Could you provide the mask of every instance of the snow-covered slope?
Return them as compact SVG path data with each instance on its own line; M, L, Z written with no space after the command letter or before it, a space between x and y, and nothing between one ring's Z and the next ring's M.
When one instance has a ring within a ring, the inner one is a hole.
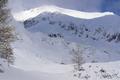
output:
M119 16L115 15L114 14L109 12L102 13L96 12L98 13L90 13L67 9L54 6L44 6L36 8L35 8L39 1L34 1L30 0L30 2L35 2L36 5L31 4L27 5L27 0L16 0L17 5L19 6L17 9L13 9L14 4L10 7L12 7L13 11L13 15L16 21L13 21L12 25L16 26L16 31L18 35L19 40L14 43L13 46L14 51L15 55L15 64L6 69L4 73L0 74L0 80L80 80L119 80L120 78L120 73L119 69L120 65L120 54L119 47L120 45L119 40L120 42ZM82 67L79 72L75 71L74 68L72 61L73 58L72 53L73 49L75 49L79 47L82 52L83 61L86 63L82 65ZM29 8L33 8L33 9L27 10L25 10ZM18 13L14 11L18 9ZM79 79L75 76L79 75ZM23 3L23 1L25 5L21 6ZM76 2L71 0L70 2ZM56 1L52 1L57 3L59 3ZM62 3L62 0L58 0L61 1ZM45 0L43 0L44 3ZM30 7L27 6L32 6Z
M43 32L49 34L55 33L56 34L60 34L61 36L66 38L67 37L71 38L73 41L73 36L70 35L76 35L74 40L80 40L75 38L80 38L81 40L81 37L86 39L87 37L89 41L89 37L90 38L95 41L110 42L118 43L119 41L119 22L120 21L119 16L115 15L111 15L111 13L107 14L101 13L94 15L96 13L85 13L83 12L83 14L86 14L86 16L82 16L84 15L80 14L81 12L76 13L80 16L76 17L72 15L77 15L73 13L75 12L71 10L69 12L67 9L63 9L56 7L52 8L54 9L45 10L45 11L41 12L41 8L35 9L26 12L29 14L30 14L37 13L33 19L33 15L30 17L28 14L27 18L25 18L24 17L24 15L20 14L23 16L21 17L19 13L18 18L16 15L15 17L20 19L24 21L25 29L26 28L28 28L30 31L35 32ZM28 18L28 20L25 21L23 20ZM72 33L68 35L65 35L69 33ZM53 11L53 12L50 11L54 10ZM45 13L46 10L47 13ZM66 14L63 13L67 12L66 13ZM25 14L26 10L24 13ZM40 13L39 15L37 14ZM91 19L86 19L89 18ZM89 42L91 42L90 40ZM60 9L62 10L59 10ZM63 12L60 12L61 11ZM66 31L68 32L65 32Z
M37 78L37 79L41 78L45 80L48 79L53 73L57 75L52 78L49 79L51 79L55 80L55 79L60 77L60 80L73 80L77 77L73 78L75 76L67 77L74 74L73 71L71 61L71 51L79 42L80 44L80 48L84 50L84 55L83 53L84 60L87 62L83 66L85 70L84 72L84 69L81 73L81 77L80 78L84 80L86 79L90 80L99 79L97 80L104 79L102 80L109 79L113 80L115 79L119 79L118 68L120 67L115 67L119 62L119 41L117 45L114 39L113 38L112 43L108 41L107 40L112 37L110 35L107 39L107 37L102 35L106 32L106 36L108 34L112 35L116 32L119 32L118 26L119 20L118 16L114 15L108 15L101 17L95 17L93 20L92 18L87 20L88 19L75 18L74 16L65 14L59 12L53 13L52 13L48 11L46 13L44 12L40 14L35 15L32 19L32 15L25 19L25 22L24 19L24 15L22 15L25 27L25 29L21 26L24 30L18 28L18 32L20 29L22 34L23 34L22 39L20 42L16 42L15 46L16 60L14 67L25 70L29 71L30 70L35 71L35 75L37 70L38 72L41 76ZM36 13L40 11L39 10L33 9L32 13ZM114 67L109 67L109 69L105 68L109 66L110 64L110 66L115 65ZM99 63L100 64L92 64L95 62L99 62ZM109 63L107 63L111 61L115 61L116 62ZM100 62L108 62L106 63L100 63ZM31 10L30 12L28 11L30 15L31 14ZM13 17L17 18L19 17L15 16ZM44 77L44 76L48 76L48 78ZM30 57L28 58L26 60L26 57ZM90 69L92 69L90 74ZM49 73L51 75L46 75ZM88 38L85 36L88 35ZM89 62L91 63L89 65L88 62ZM40 72L44 72L44 74L42 73ZM115 70L115 72L112 71ZM114 18L114 23L113 21ZM107 24L110 23L112 24ZM108 27L110 26L111 28ZM115 30L112 29L114 28ZM75 31L78 30L77 32Z

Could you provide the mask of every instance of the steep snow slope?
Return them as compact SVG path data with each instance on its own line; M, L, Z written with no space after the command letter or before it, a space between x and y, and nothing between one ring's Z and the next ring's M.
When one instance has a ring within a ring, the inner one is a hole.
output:
M53 64L58 65L56 64L65 63L71 63L71 61L69 53L70 49L66 46L68 44L62 39L52 39L47 36L44 34L40 32L38 33L32 34L34 33L29 32L26 30L24 28L22 24L18 24L17 22L16 27L17 25L16 29L19 34L19 36L18 36L20 40L19 40L15 43L14 43L13 47L14 49L16 61L15 59L15 65L13 66L28 70L37 69L38 69L40 65L41 66L40 70L44 70L45 66L45 64L48 65L47 64L51 65L52 68ZM50 66L46 66L49 69ZM42 66L43 64L43 68ZM28 57L30 58L27 58ZM28 65L25 65L26 64ZM37 68L34 68L35 67Z
M95 14L93 13L87 13L83 12L83 13L87 15L88 14L88 16L83 16L81 15L77 17L79 18L74 18L74 13L77 13L73 10L70 10L57 7L53 6L46 6L44 7L36 8L29 11L28 10L26 15L26 11L21 14L13 16L17 19L25 20L27 21L24 22L25 28L26 28L33 33L28 35L30 35L31 42L34 42L35 47L39 47L34 49L34 51L30 51L32 54L32 52L41 53L43 55L42 53L46 53L50 57L51 55L50 53L58 53L53 57L50 58L54 59L58 57L55 56L61 57L59 56L62 55L64 55L60 58L64 58L63 56L69 55L69 49L67 50L68 51L62 49L65 49L63 46L68 44L67 43L67 42L63 40L63 41L61 40L62 38L67 40L68 41L85 43L93 46L99 46L96 48L100 48L103 52L105 54L100 54L105 56L103 57L106 59L102 59L102 57L98 59L97 56L99 56L100 51L96 52L99 54L95 54L93 59L91 60L88 59L88 61L94 61L94 60L99 62L100 61L112 61L119 60L119 56L118 51L119 53L119 48L116 49L116 46L113 46L113 44L109 44L109 42L119 42L119 30L118 28L119 20L118 16L114 15L111 15L111 13L107 14L108 16L105 16L106 14L100 13L95 16L92 16ZM46 46L44 48L43 46L41 47L40 45L47 45L42 42L47 42L52 46L48 47L48 45L47 48L50 50L45 51L44 49L46 49ZM51 47L55 44L56 47L56 41L58 44L58 40L62 46L57 49L57 48ZM96 19L87 20L85 19L81 19L81 17L88 18L88 17L92 17L96 18ZM55 40L49 39L47 35L48 35L51 37L60 37ZM105 50L104 47L105 43L109 51L106 51L106 47ZM40 51L42 52L36 51L39 49L37 48L41 48L44 52ZM108 52L111 52L111 48L113 52L118 53L116 54L112 54ZM99 17L104 15L105 17L97 18ZM63 50L63 52L59 52L61 53L56 52L59 51L57 50L61 51ZM41 11L41 8L46 8L42 10L44 11ZM46 33L46 38L42 36L44 35L45 36L45 35ZM116 38L115 39L113 38L114 34ZM78 11L77 14L82 13ZM66 15L62 15L63 14L65 13L66 11ZM111 59L108 55L112 56ZM45 12L51 12L49 13L43 13ZM52 48L54 52L51 52ZM26 17L27 14L29 14L27 17L27 18ZM35 15L36 17L32 19ZM114 18L114 22L112 21ZM62 11L62 14L61 13L60 11ZM41 32L44 34L42 35ZM27 19L29 19L30 20L26 20ZM40 37L40 38L38 37L39 35ZM117 48L119 46L118 44ZM88 55L87 53L86 57ZM67 60L66 60L66 61L70 62ZM57 13L52 13L55 12ZM66 16L69 15L71 16ZM110 23L112 24L107 24ZM63 54L66 53L68 54ZM114 31L113 29L114 27ZM103 48L101 48L102 46ZM109 28L110 27L112 28ZM52 42L49 42L50 41ZM94 43L96 44L93 44ZM97 44L98 43L100 44Z
M118 53L119 53L119 25L120 27L119 22L120 21L119 16L115 15L107 15L103 17L98 18L97 16L95 19L86 20L88 19L75 18L71 16L63 15L59 12L53 13L49 12L51 13L43 13L35 17L25 21L24 23L25 27L26 28L30 31L35 33L36 32L41 32L45 33L51 37L63 37L65 39L76 42L85 42L83 43L88 44L96 46L101 49L101 47L104 51L104 44L110 51L112 48L112 52L113 50ZM28 11L30 15L31 14L34 13L39 12L39 9L36 10L36 9L31 12ZM115 55L114 53L113 55ZM92 13L91 14L92 16ZM20 18L20 15L19 16Z
M37 8L31 12L31 10L26 12L29 12L29 14L23 15L13 15L16 20L24 20L20 22L13 22L13 25L16 26L16 30L18 34L19 40L14 43L13 46L15 54L15 64L7 69L2 75L0 72L0 80L80 80L118 80L120 79L120 75L119 66L120 68L119 42L115 43L118 38L118 34L117 33L116 38L112 38L112 41L109 42L108 39L111 39L111 34L112 36L115 32L119 32L119 17L110 13L110 14L103 13L99 13L99 15L93 17L93 13L89 13L85 14L91 16L80 16L77 18L72 14L75 13L80 13L80 12L56 7L56 8L60 10L57 10L57 13L51 13L51 9L53 9L54 11L53 6L51 8L50 6L50 11L43 11L43 13L39 13L41 9ZM77 47L76 46L80 48L80 49L85 51L84 52L83 56L86 63L81 67L83 67L79 72L75 72L73 69L73 65L71 61L72 57L71 56L71 50ZM102 37L104 32L110 33L110 36L107 38L106 36ZM19 7L22 11L26 7ZM64 13L60 14L61 9ZM79 79L75 76L79 75ZM71 13L68 15L69 10ZM81 19L81 17L85 18L86 19ZM27 18L24 16L28 15ZM19 17L22 16L22 19ZM82 12L82 14L84 13L86 12ZM89 17L90 19L86 18ZM102 25L102 30L101 28ZM87 37L88 34L88 39Z

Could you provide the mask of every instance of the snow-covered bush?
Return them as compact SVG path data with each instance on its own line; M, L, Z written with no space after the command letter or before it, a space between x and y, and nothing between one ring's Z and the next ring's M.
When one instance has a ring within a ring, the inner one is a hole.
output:
M72 50L72 54L73 58L72 59L73 63L75 63L75 67L74 65L75 70L79 71L82 64L86 62L84 61L83 56L83 49L82 51L78 45L77 44L76 48L73 48Z

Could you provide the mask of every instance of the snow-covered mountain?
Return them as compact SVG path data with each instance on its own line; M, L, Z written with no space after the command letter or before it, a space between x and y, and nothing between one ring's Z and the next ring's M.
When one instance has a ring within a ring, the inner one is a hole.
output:
M29 5L27 0L14 0L14 2L10 4L10 6L12 10L12 14L15 20L10 24L14 25L16 27L16 31L18 35L18 40L14 43L12 44L14 52L15 60L15 64L9 67L5 65L0 66L0 69L4 70L5 72L1 74L0 72L0 80L80 80L119 80L120 78L120 69L119 71L120 65L120 41L120 26L119 22L120 20L119 16L111 12L89 12L77 11L79 7L79 11L83 8L88 10L99 11L98 5L98 3L99 5L101 0L92 0L96 2L90 2L90 6L97 6L94 9L89 6L85 8L83 4L89 3L88 2L88 0L64 0L66 1L60 0L29 0ZM74 71L74 64L72 61L73 57L73 53L72 55L74 49L79 49L82 54L83 61L85 62L79 72L79 73ZM47 6L40 6L43 4L47 4ZM62 3L66 3L66 6L62 5ZM79 78L75 77L75 76L79 75ZM70 3L72 3L67 5L68 1ZM79 3L76 1L80 1ZM0 62L3 64L5 63ZM12 4L15 3L14 5Z
M119 16L115 15L112 13L107 12L105 13L90 13L77 11L64 9L63 8L55 7L55 6L51 8L50 9L51 5L47 10L46 6L44 10L44 7L36 8L29 11L24 11L26 12L20 13L18 14L18 18L16 15L15 17L20 19L23 20L26 29L27 28L29 31L34 32L42 32L54 37L54 34L58 35L58 37L64 37L64 38L68 37L72 39L74 41L79 41L79 39L90 39L94 41L97 41L106 42L110 44L112 44L112 42L119 46L119 25ZM27 16L25 15L30 14L31 14L31 17ZM40 10L43 9L43 11ZM75 38L75 39L72 38L76 37ZM33 14L35 15L32 15ZM50 26L52 27L49 27Z

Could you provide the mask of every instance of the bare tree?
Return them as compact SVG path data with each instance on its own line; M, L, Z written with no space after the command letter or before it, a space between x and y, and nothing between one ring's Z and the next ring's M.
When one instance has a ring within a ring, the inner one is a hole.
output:
M8 21L9 15L10 17L9 9L6 8L6 5L8 0L0 0L0 57L7 60L8 64L12 64L14 59L13 56L13 51L11 45L11 41L12 43L15 39L14 30L14 28L9 25Z
M12 43L10 42L13 42L15 38L14 39L13 30L11 27L7 27L3 26L4 27L0 27L0 53L1 53L0 57L7 60L8 64L11 63L13 63L13 59L14 61L13 56L13 52L10 44Z
M84 58L83 60L83 56L84 50L81 49L79 45L76 45L72 50L72 61L75 65L74 66L74 72L75 72L74 76L76 76L80 77L80 73L78 72L83 68L81 67L84 62L85 64Z

